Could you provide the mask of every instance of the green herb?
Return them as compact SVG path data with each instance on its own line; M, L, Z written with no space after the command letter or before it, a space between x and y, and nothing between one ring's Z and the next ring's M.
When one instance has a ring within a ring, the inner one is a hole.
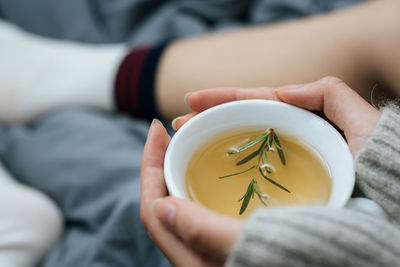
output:
M270 182L276 186L289 193L290 193L290 191L275 181L268 177L263 173L261 169L259 169L260 172L263 178L264 178L268 181Z
M250 170L255 168L254 164L253 166L252 166L249 168L243 171L238 172L233 174L226 175L224 176L218 177L218 179L222 179L233 176L241 174L246 172Z
M250 161L257 156L259 156L255 164L245 170L235 173L218 177L218 179L222 179L242 174L254 169L255 171L245 193L238 201L242 203L239 213L241 216L247 208L250 201L254 196L256 194L261 202L266 205L264 199L267 199L267 194L261 192L261 190L256 179L258 171L261 175L261 177L281 189L289 193L289 190L266 175L273 172L272 166L269 164L267 152L273 152L276 150L283 165L286 165L286 161L282 147L278 137L274 129L268 129L267 133L251 141L240 147L228 152L228 154L237 154L243 152L256 145L261 143L259 148L246 156L235 164L239 166Z

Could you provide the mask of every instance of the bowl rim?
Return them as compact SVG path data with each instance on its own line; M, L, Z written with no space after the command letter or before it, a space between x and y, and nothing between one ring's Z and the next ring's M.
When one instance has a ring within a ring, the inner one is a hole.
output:
M333 207L343 207L350 198L354 188L355 182L355 175L353 158L349 148L346 142L340 133L328 122L319 116L307 110L289 104L274 100L256 99L250 99L246 100L238 100L218 105L210 108L198 114L185 123L175 134L172 138L166 152L164 160L164 175L166 184L170 195L182 198L186 198L186 196L177 188L175 179L173 177L172 171L170 167L171 166L173 150L174 150L181 138L185 136L187 130L191 128L194 125L202 122L206 118L233 106L238 106L255 103L256 104L265 104L270 105L273 109L273 106L287 108L289 112L299 112L321 123L323 123L327 130L336 135L337 142L342 144L342 149L344 149L345 156L351 159L350 165L351 173L348 178L351 179L349 187L347 191L342 193L343 195L342 201L327 206ZM303 141L309 143L308 139ZM316 147L313 148L318 150Z

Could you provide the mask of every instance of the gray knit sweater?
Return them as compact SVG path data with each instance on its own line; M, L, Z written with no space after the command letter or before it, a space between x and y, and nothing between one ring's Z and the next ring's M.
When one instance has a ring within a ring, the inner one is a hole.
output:
M357 178L357 186L365 196L379 203L389 216L390 222L379 219L370 215L348 209L340 209L308 207L297 207L274 209L261 209L255 212L246 222L244 230L236 244L227 262L227 266L308 266L364 266L400 266L400 111L392 105L382 109L382 115L374 131L364 147L357 156L355 162Z

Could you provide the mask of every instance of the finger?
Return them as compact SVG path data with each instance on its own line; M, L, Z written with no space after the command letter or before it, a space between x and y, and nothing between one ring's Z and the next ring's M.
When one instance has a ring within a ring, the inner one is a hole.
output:
M162 124L158 120L154 120L149 130L148 137L144 148L141 166L141 215L144 216L150 211L151 203L156 199L167 195L167 191L164 178L163 170L164 158L166 150L170 140L170 138Z
M173 266L182 267L188 266L195 267L206 267L221 266L220 262L217 262L209 257L201 254L192 249L183 242L173 233L166 228L157 218L153 215L149 224L148 223L146 229L147 229L151 238L169 260Z
M215 88L202 90L190 93L186 98L186 102L193 111L197 112L201 112L207 109L217 105L233 101L249 99L261 99L278 100L274 92L274 88L261 87L259 88Z
M353 130L351 129L365 129L362 131L371 131L379 117L379 112L374 108L359 95L342 81L334 77L326 77L318 81L306 85L288 86L282 87L277 89L276 93L281 101L311 110L319 110L323 111L327 118L344 131L346 136L351 135ZM370 125L362 125L366 120ZM371 118L375 123L369 123Z
M243 222L239 220L224 216L210 210L199 204L186 200L169 197L160 201L155 205L154 212L161 222L174 232L184 241L184 243L200 252L204 253L217 259L224 261L229 253L241 230Z
M151 125L146 143L144 149L141 167L141 218L152 239L156 244L164 253L175 266L205 266L205 264L212 266L207 259L197 254L188 247L169 231L156 219L151 211L154 200L167 195L167 191L164 179L163 170L164 155L170 139L165 129L159 121L155 120Z
M217 105L238 100L253 99L263 99L278 100L275 94L273 88L267 88L261 87L259 88L215 88L202 90L190 93L189 95L185 96L185 101L194 112L180 117L175 118L172 122L172 128L177 130L185 124L189 120L195 116L200 112Z
M169 260L173 266L180 267L184 267L188 266L195 267L207 267L222 266L221 262L218 262L211 258L201 254L197 252L189 247L163 225L155 217L150 227L149 231L154 242L160 249Z
M171 124L171 125L174 130L178 130L189 120L198 114L199 113L193 112L195 113L190 113L183 116L178 117L173 120Z

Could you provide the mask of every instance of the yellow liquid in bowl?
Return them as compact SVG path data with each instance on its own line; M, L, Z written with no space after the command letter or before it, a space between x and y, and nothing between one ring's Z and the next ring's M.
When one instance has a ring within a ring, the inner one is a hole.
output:
M226 153L234 148L239 147L264 134L265 130L249 128L238 130L232 130L220 134L209 140L196 151L189 162L186 172L186 189L190 199L201 203L212 210L234 217L245 218L256 208L265 207L260 201L256 195L250 200L249 205L243 215L238 215L242 203L237 201L244 195L252 177L256 177L257 182L262 192L269 196L265 201L268 207L296 205L322 205L328 202L331 190L330 172L327 165L317 151L301 140L281 132L276 132L280 140L286 159L286 166L282 165L277 152L268 152L268 159L274 170L268 177L290 190L291 194L286 192L264 179L256 169L242 174L218 180L218 177L242 171L254 165L258 156L243 165L237 166L236 163L249 154L259 148L261 143L241 153L230 155Z

